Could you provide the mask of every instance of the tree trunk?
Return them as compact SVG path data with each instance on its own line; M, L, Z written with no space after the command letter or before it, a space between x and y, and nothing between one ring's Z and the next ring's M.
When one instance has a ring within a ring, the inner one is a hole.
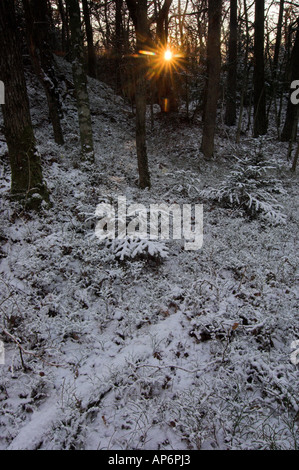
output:
M248 63L249 47L250 38L249 29L248 17L247 4L246 0L244 0L244 9L245 21L246 41L245 50L244 63L243 67L244 73L242 83L242 88L240 101L240 105L238 121L236 135L236 143L240 143L240 138L241 132L245 98L247 94L248 88L249 77L250 69L250 63Z
M14 4L14 0L1 0L0 5L0 75L5 85L5 103L2 107L4 119L4 132L7 143L11 168L11 191L12 195L23 200L25 199L25 204L30 207L35 208L39 206L42 200L49 201L47 190L43 182L40 158L36 148L36 144L32 126L28 98L20 48L20 40L17 36L17 28Z
M159 41L159 45L163 47L165 47L167 43L168 37L168 17L169 11L172 1L173 0L165 0L164 4L159 13L157 19L157 37Z
M29 49L33 67L45 91L47 99L49 111L49 116L53 129L55 142L59 145L63 145L64 141L61 123L62 112L61 105L61 100L59 92L58 82L55 75L55 64L53 55L50 47L49 18L49 14L47 0L23 0Z
M62 25L62 40L61 44L63 53L68 53L69 51L70 38L69 35L69 27L68 23L67 16L63 2L63 0L57 0L58 2L58 7L61 19Z
M287 108L286 118L285 122L281 136L281 141L287 141L292 140L292 141L296 140L296 135L297 123L299 111L299 104L293 103L292 102L289 95L289 98ZM297 20L297 29L295 41L292 51L291 56L290 62L291 66L291 83L299 78L299 17Z
M220 76L221 64L220 41L221 24L222 0L209 0L208 7L208 15L209 19L208 24L207 62L208 80L206 90L206 95L204 115L204 123L202 143L202 151L206 159L212 158L214 151L214 140L216 123Z
M266 107L265 79L264 70L264 0L256 0L255 5L255 17L254 50L254 137L266 134L267 130Z
M93 32L91 23L90 18L90 9L89 5L88 0L82 0L84 20L85 24L88 50L88 75L94 78L97 78L97 61L96 54L93 41Z
M67 0L68 12L69 10L71 36L72 50L72 61L73 75L77 104L82 154L82 161L94 162L94 153L92 129L89 98L87 87L87 78L84 66L84 54L83 39L81 27L81 14L78 0Z
M141 189L143 189L150 186L150 177L149 173L148 164L146 144L146 82L143 70L138 70L136 78L136 93L135 97L136 109L136 145L138 165L139 179L139 185ZM145 60L143 57L141 60Z
M123 44L122 25L122 10L123 0L114 0L115 4L115 46L114 44L115 52L116 78L116 93L120 95L122 87L121 66L121 61Z
M274 80L276 77L278 72L277 68L278 68L279 55L280 51L282 34L283 15L284 11L284 0L280 0L279 18L278 19L277 29L275 47L273 63L273 70Z
M237 0L230 0L230 26L229 49L228 65L227 84L226 110L225 117L225 124L229 126L233 126L236 121L236 99L237 77L237 38L238 30L237 11Z
M139 186L143 189L150 187L150 175L148 167L148 162L146 146L146 63L146 58L141 55L137 60L135 73L136 87L135 92L136 114L136 144L139 178ZM147 0L138 0L138 3L134 0L126 0L135 27L137 40L136 45L137 52L146 49L149 36L147 14Z
M175 91L174 75L170 63L168 67L165 62L165 67L161 71L157 79L157 86L158 102L160 106L162 113L167 112L178 112L178 104L177 95ZM169 11L172 1L173 0L165 0L165 1L157 17L157 30L156 34L158 43L160 48L166 49L168 40L168 19Z
M148 166L148 162L146 146L146 90L147 86L145 74L146 74L146 64L142 64L147 60L141 56L136 76L136 141L139 177L139 186L143 189L150 186L150 176ZM147 0L139 0L137 7L137 22L136 26L137 44L137 51L144 49L148 35L147 10Z

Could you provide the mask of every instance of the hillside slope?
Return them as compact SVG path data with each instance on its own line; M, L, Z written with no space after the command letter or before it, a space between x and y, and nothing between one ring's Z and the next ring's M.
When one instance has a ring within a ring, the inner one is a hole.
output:
M63 126L67 142L63 148L54 145L43 93L37 81L28 74L28 88L34 124L46 182L51 192L53 207L37 213L24 213L18 205L9 201L10 176L5 143L0 142L1 174L1 239L0 290L1 339L5 342L6 362L0 368L0 449L298 449L299 390L298 367L291 362L291 343L299 338L298 293L298 208L297 177L289 173L285 144L277 143L274 135L260 141L245 136L238 147L227 130L220 124L216 159L212 163L204 162L199 150L201 138L199 124L189 125L178 117L163 120L158 114L148 137L149 162L152 179L152 190L138 190L134 135L134 119L128 106L105 85L91 79L89 85L97 163L87 171L81 171L79 163L79 141L75 103L71 91L65 95ZM185 251L183 241L162 242L169 251L167 259L145 256L120 262L110 248L95 237L95 209L100 200L116 201L118 196L126 196L128 204L177 203L204 204L204 244L199 251ZM203 197L201 191L216 188L237 168L238 160L260 153L272 164L273 191L286 217L286 224L271 224L260 216L250 218L240 206ZM60 68L71 79L70 66L59 59ZM275 192L278 180L285 192Z

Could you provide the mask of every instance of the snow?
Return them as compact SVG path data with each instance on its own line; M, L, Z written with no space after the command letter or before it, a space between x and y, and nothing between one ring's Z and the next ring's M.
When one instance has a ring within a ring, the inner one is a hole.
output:
M201 131L199 123L189 125L178 117L165 119L156 113L154 128L148 135L148 150L153 189L141 191L137 186L137 165L134 140L134 122L129 107L105 85L90 78L89 88L95 144L96 164L85 172L79 165L80 146L75 101L71 93L65 96L63 125L66 141L62 148L54 143L45 108L43 92L35 78L28 74L28 87L34 125L46 182L51 192L53 208L25 214L16 203L9 200L10 174L5 145L0 141L1 174L0 283L0 339L4 341L6 362L0 369L0 449L178 449L298 449L298 366L291 361L291 344L299 338L297 253L298 249L298 209L297 176L291 174L286 160L287 144L277 142L274 129L262 142L245 135L237 147L231 131L220 125L216 143L217 155L212 163L204 161L200 153ZM97 220L94 216L97 205L104 200L117 201L117 196L125 196L129 204L204 204L204 243L199 251L185 251L183 240L166 242L167 258L146 256L119 260L109 244L100 242L94 234ZM286 224L273 224L259 216L251 217L240 207L201 196L211 188L219 188L239 166L239 161L255 154L261 147L266 160L271 161L273 185L280 183L283 191L274 194L286 217ZM71 66L59 59L59 65L71 81ZM23 352L4 330L10 333L29 354Z

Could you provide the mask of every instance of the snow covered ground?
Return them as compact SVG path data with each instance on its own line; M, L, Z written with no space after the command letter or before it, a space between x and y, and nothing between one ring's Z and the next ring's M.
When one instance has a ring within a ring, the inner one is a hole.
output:
M233 133L220 123L216 145L217 155L213 163L205 162L200 153L201 131L199 123L189 125L179 117L162 119L158 114L148 136L148 150L153 189L142 191L138 189L134 134L134 119L128 106L105 85L90 79L89 85L96 153L96 165L87 171L80 169L76 108L73 96L66 94L64 126L66 143L62 149L54 144L43 92L31 76L28 86L34 124L46 182L51 192L53 207L37 214L23 212L17 204L9 201L10 174L5 144L0 140L1 175L0 282L0 339L4 340L6 360L0 367L0 449L176 449L298 449L299 398L298 366L291 361L291 343L299 338L298 293L298 209L297 176L290 173L286 144L277 143L274 132L260 141L244 136L238 146L234 143ZM111 249L95 237L95 209L100 200L116 200L118 196L126 196L128 203L181 203L204 204L204 244L199 251L185 251L181 241L165 242L170 254L164 259L146 256L119 262ZM201 196L201 191L216 188L236 169L237 161L260 153L274 166L270 174L276 198L286 216L286 223L272 224L261 216L251 218L236 204L225 204ZM59 61L64 73L71 74L68 65ZM285 193L276 191L278 179Z

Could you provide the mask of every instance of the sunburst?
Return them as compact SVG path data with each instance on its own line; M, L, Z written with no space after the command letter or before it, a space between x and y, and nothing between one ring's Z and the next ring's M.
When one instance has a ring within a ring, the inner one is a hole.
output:
M171 47L167 45L158 47L152 50L139 50L137 55L144 55L148 57L149 61L147 73L147 78L151 80L152 79L157 79L165 73L169 73L171 77L173 73L178 71L184 69L184 56L180 53L175 50Z

